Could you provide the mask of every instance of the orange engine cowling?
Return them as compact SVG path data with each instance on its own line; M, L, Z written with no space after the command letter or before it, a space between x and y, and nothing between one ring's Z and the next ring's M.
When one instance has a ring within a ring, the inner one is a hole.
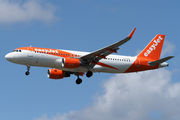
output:
M48 69L48 71L47 76L52 79L63 79L65 74L64 71L57 69Z
M79 59L71 58L63 58L62 61L62 67L67 68L78 68L80 65L80 60Z

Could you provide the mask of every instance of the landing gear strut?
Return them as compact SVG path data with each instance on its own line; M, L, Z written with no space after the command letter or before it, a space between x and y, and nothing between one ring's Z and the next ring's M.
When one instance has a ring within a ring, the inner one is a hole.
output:
M27 65L27 72L26 70L25 75L29 76L28 75L30 74L29 69L30 71L30 66Z

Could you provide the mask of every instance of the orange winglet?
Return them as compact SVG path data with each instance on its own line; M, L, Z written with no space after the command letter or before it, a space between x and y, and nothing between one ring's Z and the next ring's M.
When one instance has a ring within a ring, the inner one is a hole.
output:
M95 56L97 56L101 58L107 59L105 56L93 54Z
M132 38L133 35L136 29L135 27L131 33L130 33L128 37L131 38Z
M112 52L117 53L117 51L112 49L105 49Z

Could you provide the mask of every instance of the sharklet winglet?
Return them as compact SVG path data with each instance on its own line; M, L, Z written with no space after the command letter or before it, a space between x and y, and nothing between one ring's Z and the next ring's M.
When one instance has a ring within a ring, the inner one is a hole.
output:
M132 38L133 35L136 29L135 27L131 33L130 33L128 37L131 38Z

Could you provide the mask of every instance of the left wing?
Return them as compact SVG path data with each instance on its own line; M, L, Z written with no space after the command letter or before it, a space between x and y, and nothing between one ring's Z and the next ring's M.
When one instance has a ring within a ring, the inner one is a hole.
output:
M125 43L131 39L136 29L135 27L133 30L129 35L129 36L124 39L117 42L113 44L103 48L95 51L86 55L85 55L81 57L80 58L84 64L89 64L90 68L92 68L100 61L98 60L105 59L107 58L105 57L112 53L117 53L117 50L120 48L118 47Z

